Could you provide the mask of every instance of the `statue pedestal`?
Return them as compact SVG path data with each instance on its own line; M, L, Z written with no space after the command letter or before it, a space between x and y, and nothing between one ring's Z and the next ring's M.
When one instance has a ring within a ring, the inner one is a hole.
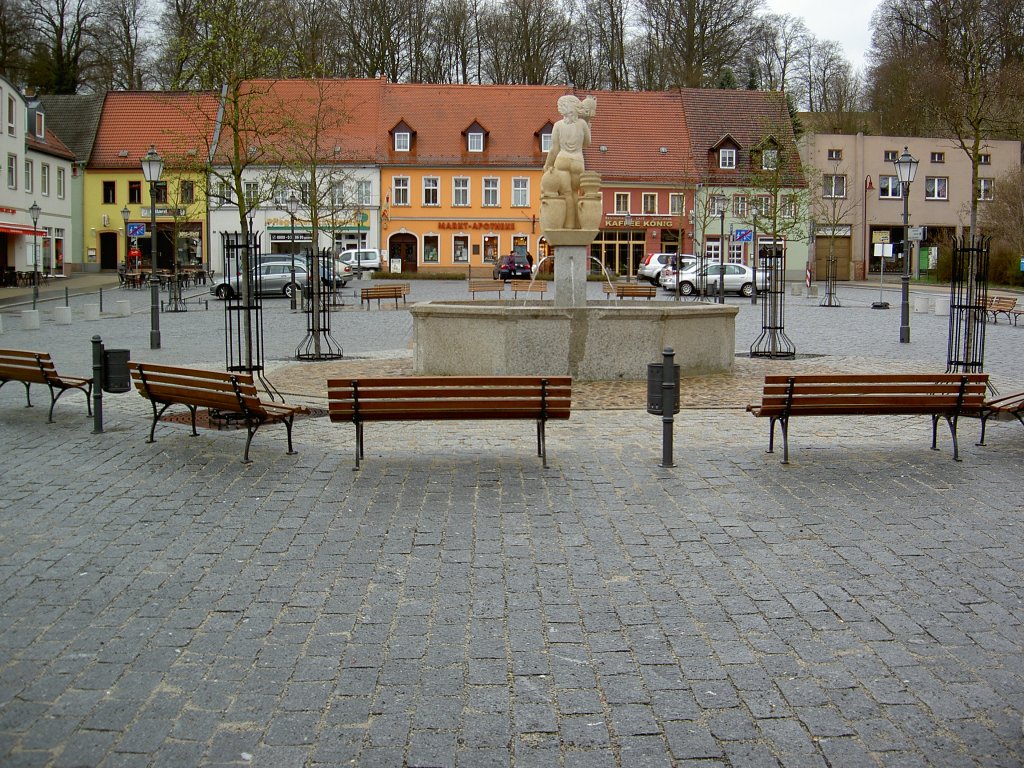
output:
M587 278L590 255L590 245L598 233L594 230L556 230L544 232L545 238L555 247L554 264L554 295L553 306L558 307L584 307L587 301Z

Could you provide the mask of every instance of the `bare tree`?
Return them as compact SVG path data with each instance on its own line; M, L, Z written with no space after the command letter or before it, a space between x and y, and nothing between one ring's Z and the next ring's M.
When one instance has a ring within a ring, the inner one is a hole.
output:
M768 14L759 18L751 31L751 55L756 63L758 77L757 88L764 90L786 91L794 95L798 102L802 101L800 84L795 76L796 63L802 58L804 51L814 40L803 20L790 15Z
M985 202L981 211L979 223L982 233L1006 244L1020 257L1024 259L1024 168L1019 167L995 181L993 198Z
M32 46L32 31L29 14L24 0L0 0L0 73L15 83L23 83L25 76L29 51Z
M96 71L93 78L99 90L141 90L152 81L150 75L151 65L145 52L151 48L151 41L142 33L149 21L150 10L145 0L99 0L95 35L97 51L103 52L96 57Z
M38 88L41 92L53 94L75 94L87 82L93 33L97 10L94 0L27 0L27 11L37 41L32 52L26 78L29 84Z

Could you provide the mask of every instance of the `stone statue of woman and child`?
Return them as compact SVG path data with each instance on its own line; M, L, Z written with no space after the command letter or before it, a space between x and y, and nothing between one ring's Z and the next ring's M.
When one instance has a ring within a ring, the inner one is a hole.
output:
M574 242L581 238L571 235L558 236L559 231L589 232L591 241L600 225L602 210L599 173L585 170L583 151L591 142L591 121L596 113L596 99L590 95L582 100L573 95L564 95L558 99L557 106L562 118L552 128L551 145L546 158L541 183L541 227L550 242L556 244L567 237Z

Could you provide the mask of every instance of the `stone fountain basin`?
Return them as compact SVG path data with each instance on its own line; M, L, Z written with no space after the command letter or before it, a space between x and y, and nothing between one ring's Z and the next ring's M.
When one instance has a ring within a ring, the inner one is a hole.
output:
M664 348L671 347L683 375L731 372L735 353L735 320L739 308L727 305L660 301L593 301L582 307L557 307L547 301L469 301L420 302L409 307L414 326L414 371L424 375L570 375L580 381L646 380L648 363L661 362Z

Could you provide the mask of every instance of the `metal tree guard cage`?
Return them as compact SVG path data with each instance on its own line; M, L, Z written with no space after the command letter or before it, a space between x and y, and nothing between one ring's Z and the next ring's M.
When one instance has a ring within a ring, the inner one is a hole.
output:
M835 251L835 236L834 233L829 237L829 252L826 264L826 290L825 295L819 305L825 307L839 307L841 304L836 292L837 272L837 257Z
M311 256L309 274L309 282L306 294L305 308L307 323L307 335L295 350L295 358L301 360L328 360L343 358L343 347L331 336L331 307L334 300L334 272L330 249L324 249L318 253L314 250ZM325 285L325 278L331 285ZM330 265L325 268L320 265Z
M984 371L985 334L986 330L985 309L987 300L990 239L970 237L954 238L953 244L948 345L947 352L947 372L973 373Z
M761 269L765 276L767 284L762 294L762 332L750 348L750 356L779 359L796 357L796 347L785 333L784 326L785 284L785 256L782 246L762 246L759 250Z
M226 370L230 372L243 372L252 375L261 385L271 400L283 400L282 396L264 376L264 347L260 265L262 256L258 236L250 232L250 244L243 243L241 233L222 233L222 242L225 259L225 279L230 286L232 275L238 275L238 290L224 300L225 347ZM243 254L248 251L248 270L243 269ZM249 300L246 304L246 292Z

